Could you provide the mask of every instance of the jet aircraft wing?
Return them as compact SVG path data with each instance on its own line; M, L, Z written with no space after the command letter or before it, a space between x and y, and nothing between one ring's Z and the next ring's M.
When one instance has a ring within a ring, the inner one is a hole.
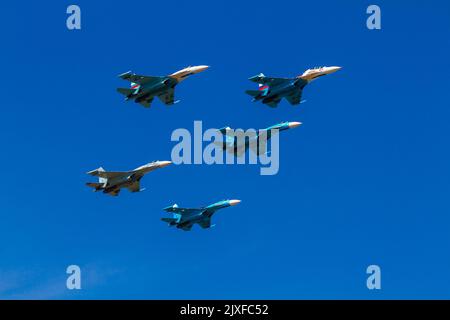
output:
M181 229L185 231L190 231L192 228L193 224L188 224L181 227Z
M174 98L175 100L174 93L175 89L173 88L169 88L165 93L158 95L158 97L161 101L162 102L167 105L172 105L175 103Z
M237 157L241 157L245 154L246 150L246 146L244 145L238 145L235 149L235 146L233 145L229 146L227 146L226 150L228 153L233 155Z
M253 152L259 156L267 153L267 145L268 141L267 138L263 139L264 138L261 138L256 141L253 141L253 142L249 144L249 149Z
M281 100L281 98L278 99L274 100L273 100L269 102L262 102L273 108L276 108Z
M155 82L162 81L165 77L146 76L134 74L130 72L126 72L126 73L119 75L119 77L125 80L142 85Z
M120 189L116 189L110 192L108 192L109 195L114 196L118 196L120 192Z
M206 229L206 228L210 228L211 226L211 220L209 217L208 219L202 220L197 223L203 228Z
M135 182L128 186L127 189L131 192L137 192L141 191L140 184L140 182L139 181L135 181Z
M302 96L302 90L300 89L296 91L291 95L285 97L288 102L292 105L296 105L300 104Z
M138 102L140 104L146 108L149 108L150 107L152 102L154 98L153 97L149 97L149 98L142 100Z

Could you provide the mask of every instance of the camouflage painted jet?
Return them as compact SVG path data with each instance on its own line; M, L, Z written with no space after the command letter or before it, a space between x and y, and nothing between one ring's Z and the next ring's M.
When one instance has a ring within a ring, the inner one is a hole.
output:
M190 231L194 224L199 224L203 228L210 228L215 225L211 225L211 217L217 210L231 206L233 206L241 202L240 200L223 200L205 207L199 208L179 208L176 204L170 207L164 208L164 210L173 214L173 218L162 218L161 220L168 223L170 226L174 226L185 231Z
M143 76L134 74L130 71L119 75L120 78L131 82L131 88L118 88L117 91L125 96L125 100L133 100L147 108L149 108L155 96L159 98L165 105L172 105L179 102L179 100L175 101L174 94L175 86L189 76L203 71L209 68L208 66L203 65L199 66L190 66L167 76Z
M87 186L94 188L93 192L102 191L105 193L114 196L118 196L122 188L127 188L131 192L139 192L145 190L140 188L140 181L144 175L156 169L165 167L171 164L171 161L155 161L142 166L130 171L120 172L107 172L102 167L86 173L93 176L99 177L99 183L86 183Z
M271 107L276 108L283 97L292 105L297 105L301 103L302 92L305 86L312 81L322 76L333 73L341 69L341 67L321 67L307 70L301 75L294 78L277 78L267 77L262 73L248 79L259 84L259 90L247 90L246 93L252 96L254 101L261 101Z
M276 124L264 129L258 130L253 136L245 135L243 131L234 131L229 126L218 130L224 135L224 141L215 141L214 144L222 146L223 150L238 157L242 156L249 148L258 155L266 154L267 150L267 142L272 138L272 130L284 131L285 130L295 128L301 125L301 122L281 122L283 123Z

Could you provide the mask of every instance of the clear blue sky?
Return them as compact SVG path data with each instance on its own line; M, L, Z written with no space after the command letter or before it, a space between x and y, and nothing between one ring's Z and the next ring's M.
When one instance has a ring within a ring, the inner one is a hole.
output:
M450 5L447 1L375 1L382 8L382 31L370 31L366 27L368 1L138 1L129 2L75 1L82 9L82 31L68 31L65 26L67 2L2 2L0 24L2 38L0 132L2 180L0 192L0 298L125 299L263 298L274 299L331 298L450 298L450 196L449 107ZM101 165L110 170L130 169L153 160L169 160L173 145L169 137L175 128L192 128L194 120L202 120L205 127L261 128L283 121L302 121L304 126L282 133L279 175L260 176L258 166L171 166L144 177L142 185L148 189L140 194L122 193L118 199L93 192L84 184L92 179L84 173ZM151 110L124 101L114 88L125 85L116 75L129 70L148 75L166 75L189 65L208 64L212 68L182 83L175 92L181 103L168 109L156 100ZM276 110L251 102L244 90L254 88L247 78L260 72L275 76L296 76L311 66L336 65L344 67L338 73L319 79L304 90L306 103L296 109L284 102ZM160 209L177 202L181 206L199 206L229 198L242 199L241 205L221 211L214 217L216 229L185 232L171 228L159 220L166 214ZM77 263L82 269L82 290L77 292L65 290L66 266ZM366 266L376 264L382 268L382 291L366 290Z

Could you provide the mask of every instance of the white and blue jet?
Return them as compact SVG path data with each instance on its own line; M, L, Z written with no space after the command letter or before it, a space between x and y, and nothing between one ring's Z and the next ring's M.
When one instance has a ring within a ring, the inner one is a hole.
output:
M240 158L248 149L252 150L255 154L260 155L266 154L269 140L272 138L272 135L277 134L282 131L295 128L301 125L301 122L282 122L257 131L249 131L245 132L242 130L234 130L229 127L225 127L218 130L222 133L223 141L214 141L214 144L221 147L223 151Z
M240 200L223 200L207 206L199 208L180 208L176 204L172 206L164 208L165 211L172 213L172 218L162 218L161 220L168 223L170 226L174 226L185 231L190 231L194 224L198 224L203 228L210 228L215 225L211 225L211 218L216 211L227 207L236 205L242 201Z

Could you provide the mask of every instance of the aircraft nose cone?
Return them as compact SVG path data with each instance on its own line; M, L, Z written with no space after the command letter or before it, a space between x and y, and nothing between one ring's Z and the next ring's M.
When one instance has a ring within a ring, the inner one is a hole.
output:
M238 204L242 201L240 200L229 200L230 207L231 206L233 206Z
M289 122L289 123L288 125L290 129L295 128L301 125L303 123L299 122Z
M165 167L173 163L170 161L160 161L159 163L160 167Z
M332 66L334 67L329 67L329 72L332 73L340 70L341 69L343 68L338 66Z
M206 70L210 67L206 65L201 65L199 66L192 67L192 72L198 73Z

